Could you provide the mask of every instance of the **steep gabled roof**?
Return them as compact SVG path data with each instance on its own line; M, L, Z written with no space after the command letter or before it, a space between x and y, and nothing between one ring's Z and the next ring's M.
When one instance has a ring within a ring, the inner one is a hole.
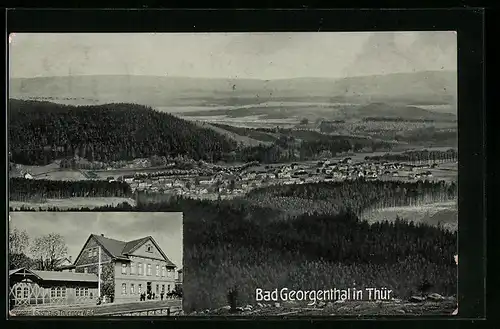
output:
M151 241L161 253L167 263L167 266L176 267L163 252L161 249L151 236L141 238L130 241L123 241L110 238L95 234L91 234L85 244L86 245L90 239L94 238L101 247L114 259L129 260L129 255L138 248L146 242ZM80 256L83 251L83 247L75 261L76 262Z
M126 242L118 240L105 237L101 235L91 234L91 238L92 237L109 253L112 258L127 259L129 258L122 254L122 250L123 251L126 244Z
M130 255L141 246L148 241L151 241L155 246L166 261L168 267L175 267L175 264L167 257L159 246L154 239L150 236L147 237L129 242L126 247L127 248L126 252L125 249L122 253L126 255Z
M66 257L61 257L63 258L59 258L55 260L55 262L54 266L59 267L57 266L62 266L62 265L65 261L69 261L67 262L70 263L72 262Z
M130 241L126 243L124 247L122 252L123 254L127 254L134 250L151 238L149 237L150 236L146 237Z

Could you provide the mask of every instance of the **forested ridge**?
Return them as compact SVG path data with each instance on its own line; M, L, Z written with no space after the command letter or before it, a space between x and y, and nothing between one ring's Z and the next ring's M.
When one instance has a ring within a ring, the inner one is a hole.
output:
M238 149L238 151L228 155L226 159L228 162L235 161L258 161L262 163L278 163L321 159L327 157L331 157L350 152L358 152L367 151L371 152L383 150L388 151L392 149L392 144L388 142L374 140L370 139L347 136L341 136L322 134L314 131L302 130L288 130L281 129L282 133L276 138L272 144L263 144L255 146L250 146ZM240 129L248 129L246 128L237 128Z
M244 199L257 205L277 209L286 214L285 218L292 217L303 214L318 214L335 215L348 209L358 215L368 209L404 206L410 206L455 200L457 196L457 185L453 183L423 181L415 182L367 181L360 179L355 181L313 183L289 185L277 185L256 189L249 192Z
M271 145L245 146L215 131L163 112L159 112L145 106L134 104L111 104L91 106L73 106L37 101L29 101L10 99L9 104L9 142L10 160L15 163L27 165L47 165L55 160L76 156L95 162L101 167L105 167L106 163L155 156L174 156L183 155L195 160L235 162L245 162L258 161L264 163L271 163L314 159L319 157L330 156L351 151L370 150L391 150L391 143L356 137L326 135L315 131L278 128L276 130L240 128L222 125L217 126L235 133L271 143Z
M220 160L224 154L233 150L236 144L210 129L203 128L169 114L156 111L148 107L134 104L112 104L92 106L77 106L63 105L47 102L14 100L10 99L9 104L9 143L12 161L21 164L47 164L59 158L77 155L90 161L101 161L105 162L146 157L153 155L172 155L183 154L195 159L214 161Z

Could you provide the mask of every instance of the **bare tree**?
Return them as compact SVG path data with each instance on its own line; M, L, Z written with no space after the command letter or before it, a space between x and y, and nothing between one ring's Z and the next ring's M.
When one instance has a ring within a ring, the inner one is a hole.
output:
M9 246L8 244L9 252L9 269L15 269L23 267L30 268L32 264L31 260L26 254L26 250L29 245L29 236L25 230L21 230L17 228L12 228L9 233Z
M56 264L59 259L64 257L67 255L68 249L63 236L59 234L54 233L50 233L50 234L38 237L34 241L33 245L31 247L31 252L34 256L35 260L39 266L40 270L45 270L50 271L55 269Z
M10 230L9 235L9 253L12 254L20 254L25 253L26 250L29 244L29 237L26 231L25 230L21 230L17 228L14 228Z

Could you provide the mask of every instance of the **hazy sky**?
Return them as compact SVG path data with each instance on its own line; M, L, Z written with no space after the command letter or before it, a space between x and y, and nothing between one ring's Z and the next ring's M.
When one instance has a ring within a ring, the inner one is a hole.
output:
M118 212L10 212L11 220L9 224L9 229L15 228L26 230L30 238L30 242L39 236L57 232L63 236L68 247L68 256L75 260L90 234L103 234L107 237L124 241L134 240L147 236L152 236L169 259L176 265L178 269L182 268L183 246L183 230L182 226L183 220L182 213L156 213L138 212L132 213Z
M272 79L300 77L337 77L431 70L457 70L457 41L455 32L345 32L263 33L130 33L56 34L36 33L14 34L9 49L11 77L25 77L110 74L115 75L129 74L138 75Z

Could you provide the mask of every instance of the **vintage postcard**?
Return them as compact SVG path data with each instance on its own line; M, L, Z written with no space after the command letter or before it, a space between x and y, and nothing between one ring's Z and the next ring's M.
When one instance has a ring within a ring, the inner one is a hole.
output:
M60 33L18 33L11 35L9 47L9 201L11 231L26 229L28 238L37 240L48 214L58 222L90 215L90 224L80 228L78 238L58 224L43 234L61 234L70 245L60 264L77 272L61 272L54 268L40 268L42 259L31 249L15 251L38 266L10 265L12 313L19 307L55 300L70 304L80 300L96 304L92 312L120 314L139 310L118 307L121 303L171 305L181 299L171 293L176 285L174 277L154 276L165 269L182 270L182 313L189 316L244 316L451 315L457 309L457 246L458 214L457 34L453 31L390 32L198 33ZM96 286L96 277L82 285L63 284L66 294L44 281L56 275L91 277L82 258L90 257L89 244L114 261L115 274L135 269L138 280L113 281L113 294ZM183 264L161 240L170 229L147 225L163 215L167 226L173 220L169 212L183 213ZM166 254L164 263L129 267L128 243L148 240L147 244ZM123 213L156 211L155 215L134 215L133 223L115 232L107 217L109 210ZM45 297L33 297L30 286L37 284ZM116 253L105 246L108 238L120 245ZM93 302L98 297L110 312Z

